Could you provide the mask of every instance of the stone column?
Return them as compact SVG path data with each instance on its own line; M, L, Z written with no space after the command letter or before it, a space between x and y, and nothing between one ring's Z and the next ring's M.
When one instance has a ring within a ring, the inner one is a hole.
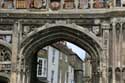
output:
M96 79L97 79L97 70L96 66L97 68L96 64L96 60L92 60L91 64L92 62L92 83L98 83Z
M12 60L11 58L12 67L11 72L10 83L17 83L17 58L19 51L18 53L19 45L19 36L20 26L20 22L16 22L14 25L13 29L12 40Z
M122 33L123 30L122 23L119 24L121 24L119 37L119 56L118 56L120 60L119 59L120 65L120 70L121 68L120 77L121 75L120 79L120 83L122 83L122 49L123 37L123 31Z
M104 22L102 23L103 35L103 57L104 55L103 60L104 58L102 65L102 70L101 68L102 74L102 79L101 77L102 81L101 83L108 83L108 75L109 61L109 34L110 24L106 22ZM101 81L101 80L100 79L100 81Z
M32 72L28 71L26 73L27 80L26 78L26 83L30 83L30 79L31 75L29 74Z
M23 70L22 74L23 72L22 83L27 83L27 74L25 73L29 73L28 72L26 68L26 64L24 59L23 61L23 65L21 66L23 66L22 70Z
M20 71L16 71L18 72L17 75L17 82L20 82L21 76L20 75Z
M115 76L115 66L116 68L115 62L116 58L115 58L117 53L115 52L117 52L116 45L116 26L115 28L116 23L114 21L112 24L112 34L113 38L112 42L113 40L112 45L113 43L112 54L113 58L112 63L112 83L116 83Z
M25 78L26 80L26 75L24 71L23 74L22 83L26 83Z

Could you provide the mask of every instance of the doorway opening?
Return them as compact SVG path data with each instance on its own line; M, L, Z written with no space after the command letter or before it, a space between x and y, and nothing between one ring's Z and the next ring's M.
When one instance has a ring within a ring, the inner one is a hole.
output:
M71 42L72 43L83 49L87 52L87 54L91 56L90 64L92 64L91 69L92 67L92 70L91 79L93 83L99 83L99 76L100 72L99 68L100 64L100 55L101 49L99 45L96 41L96 37L85 31L81 27L77 26L75 28L71 26L61 25L50 25L50 27L46 28L42 27L37 33L30 34L32 35L30 36L24 40L21 46L24 47L22 51L21 50L23 57L24 55L24 66L28 67L27 68L26 70L30 71L29 75L25 77L31 76L30 77L29 83L33 83L37 81L38 81L37 75L45 76L46 76L46 73L43 74L45 75L40 74L42 73L37 72L37 68L41 68L41 63L43 66L47 65L46 59L37 59L37 55L38 57L40 53L41 54L45 53L45 55L47 54L47 50L46 49L42 50L42 48L47 47L45 46L56 44L54 43L59 44L58 42L63 41ZM52 60L51 60L53 64L55 64L54 61L55 61L55 57L57 57L57 56L52 56ZM52 69L50 77L53 77L55 73ZM78 69L77 72L79 72L80 75L82 71ZM69 74L67 73L66 75L66 72L64 78L66 78ZM53 55L55 54L55 51L53 49ZM37 66L37 63L39 63L39 66ZM60 72L62 71L58 72L61 74L60 76L62 76L62 75ZM53 81L53 78L51 78L51 81ZM47 69L44 67L43 67L43 68ZM46 56L41 56L44 57ZM43 70L38 70L41 71ZM57 44L56 46L58 46ZM48 67L50 67L49 65ZM43 71L45 72L47 71ZM41 53L42 52L44 53Z

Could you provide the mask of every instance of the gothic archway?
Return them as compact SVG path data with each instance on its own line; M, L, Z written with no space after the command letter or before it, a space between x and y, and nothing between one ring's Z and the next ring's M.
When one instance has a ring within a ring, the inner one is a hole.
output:
M10 73L11 69L10 71L11 67L11 45L5 41L4 41L0 39L0 83L9 83L9 79Z
M74 24L47 24L43 26L34 31L30 32L27 37L27 38L24 39L21 44L21 50L20 52L21 56L24 56L24 63L26 68L27 66L27 70L31 68L28 67L30 67L29 64L31 65L32 61L31 59L33 56L31 55L41 48L45 47L45 46L49 45L58 41L64 40L75 44L82 48L83 49L87 51L92 58L93 62L92 60L93 68L93 83L99 83L98 70L100 65L100 61L102 54L102 48L99 42L99 39L91 32L84 28ZM30 70L28 71L31 72ZM32 77L32 74L31 75Z
M11 45L5 41L1 40L0 41L0 62L7 61L11 61Z

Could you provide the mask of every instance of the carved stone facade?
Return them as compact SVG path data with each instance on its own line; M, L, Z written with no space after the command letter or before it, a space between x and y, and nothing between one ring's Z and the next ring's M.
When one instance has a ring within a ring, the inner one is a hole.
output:
M31 80L32 76L36 74L31 67L33 66L32 61L33 63L33 55L41 48L61 40L65 40L73 43L86 50L91 57L92 73L91 78L92 76L92 83L124 83L125 81L125 75L124 77L125 69L125 51L124 53L125 45L125 17L116 16L115 14L109 13L108 13L105 18L103 15L105 14L99 14L101 13L93 14L91 17L91 14L86 15L84 14L71 14L73 13L67 14L35 14L36 13L26 14L19 13L15 12L17 13L7 13L8 15L7 16L3 15L5 13L0 13L0 38L2 42L0 42L0 46L1 45L7 48L12 52L11 59L11 70L10 83L33 83L37 80L35 76ZM6 37L9 38L6 36L9 36L10 42L6 41ZM3 55L3 50L0 50L0 54L1 52ZM108 17L108 14L112 15Z

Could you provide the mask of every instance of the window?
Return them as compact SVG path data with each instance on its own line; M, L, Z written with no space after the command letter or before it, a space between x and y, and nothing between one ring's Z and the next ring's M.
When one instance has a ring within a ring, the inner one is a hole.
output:
M47 60L44 60L44 64L43 71L43 77L46 77L47 75Z
M52 69L51 74L51 83L55 83L53 82L54 80L54 71Z
M56 62L55 61L55 55L56 49L53 48L53 52L52 59L52 63Z
M55 55L56 50L57 49L53 48L53 55Z
M42 65L43 61L41 60L39 60L39 64L38 71L38 76L41 76L42 74L42 67L43 63Z
M38 58L37 73L37 77L47 77L47 59L42 58Z

